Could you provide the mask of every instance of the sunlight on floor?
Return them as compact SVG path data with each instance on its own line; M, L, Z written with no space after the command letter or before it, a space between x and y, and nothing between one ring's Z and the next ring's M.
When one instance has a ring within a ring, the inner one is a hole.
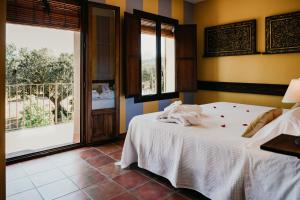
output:
M8 132L6 134L6 154L23 154L30 153L34 152L38 150L61 145L66 144L72 144L74 139L73 132L74 126L72 122L71 123L67 123L49 126L36 128L31 128Z

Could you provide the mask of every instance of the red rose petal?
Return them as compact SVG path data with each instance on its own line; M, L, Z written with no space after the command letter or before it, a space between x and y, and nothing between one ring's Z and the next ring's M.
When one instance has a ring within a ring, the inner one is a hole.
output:
M220 126L223 127L223 128L227 126L224 124Z

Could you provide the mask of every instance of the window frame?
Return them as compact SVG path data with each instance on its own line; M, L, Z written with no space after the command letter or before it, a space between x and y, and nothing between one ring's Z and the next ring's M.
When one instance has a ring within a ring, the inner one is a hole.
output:
M152 95L142 95L142 86L141 88L140 95L134 97L134 102L136 103L152 101L168 99L177 98L179 97L179 92L175 91L176 92L162 93L161 88L161 82L162 84L161 77L161 24L169 24L175 27L175 30L178 24L178 20L167 17L154 14L134 9L133 12L134 15L138 20L141 25L141 19L145 19L153 21L156 23L156 60L157 88L156 94ZM142 77L142 68L141 63L142 61L141 56L141 52L140 54L140 77ZM175 45L174 52L176 49L176 39L175 41ZM176 71L176 63L175 65L175 73ZM141 34L141 28L140 30L140 36ZM175 40L175 36L174 34L174 38ZM141 36L139 39L141 40ZM176 60L176 56L175 54L175 58ZM175 81L175 85L176 87L176 83ZM142 82L139 83L142 84Z

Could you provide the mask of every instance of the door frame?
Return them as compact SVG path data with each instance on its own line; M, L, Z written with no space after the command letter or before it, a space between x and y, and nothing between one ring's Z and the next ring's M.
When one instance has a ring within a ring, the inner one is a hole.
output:
M42 157L51 155L76 149L81 147L86 146L86 139L84 133L86 129L85 124L86 126L86 121L85 114L86 110L85 105L85 100L86 80L85 72L86 66L86 34L87 23L86 25L87 17L87 9L88 1L81 1L73 0L80 3L81 9L81 16L80 45L80 99L80 142L78 143L61 146L35 152L23 155L13 157L9 158L6 158L6 165L9 165L17 163Z

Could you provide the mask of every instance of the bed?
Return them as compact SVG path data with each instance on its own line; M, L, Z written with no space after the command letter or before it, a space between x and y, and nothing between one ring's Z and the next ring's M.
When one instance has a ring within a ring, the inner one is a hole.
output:
M115 106L115 100L113 99L101 99L93 98L92 101L92 110L102 109L109 108L114 108Z
M272 108L268 107L222 102L201 105L203 112L203 124L199 126L184 127L177 124L165 123L155 120L160 113L154 113L137 116L132 119L129 126L120 163L122 168L125 168L132 164L137 162L138 166L168 179L174 187L181 188L187 188L195 190L212 199L300 199L300 162L298 158L278 154L264 151L259 149L259 142L263 141L256 138L247 138L241 137L247 126L256 116Z
M115 106L115 94L113 88L113 86L110 86L109 83L93 83L92 98L92 110L105 109L110 108L114 108Z

